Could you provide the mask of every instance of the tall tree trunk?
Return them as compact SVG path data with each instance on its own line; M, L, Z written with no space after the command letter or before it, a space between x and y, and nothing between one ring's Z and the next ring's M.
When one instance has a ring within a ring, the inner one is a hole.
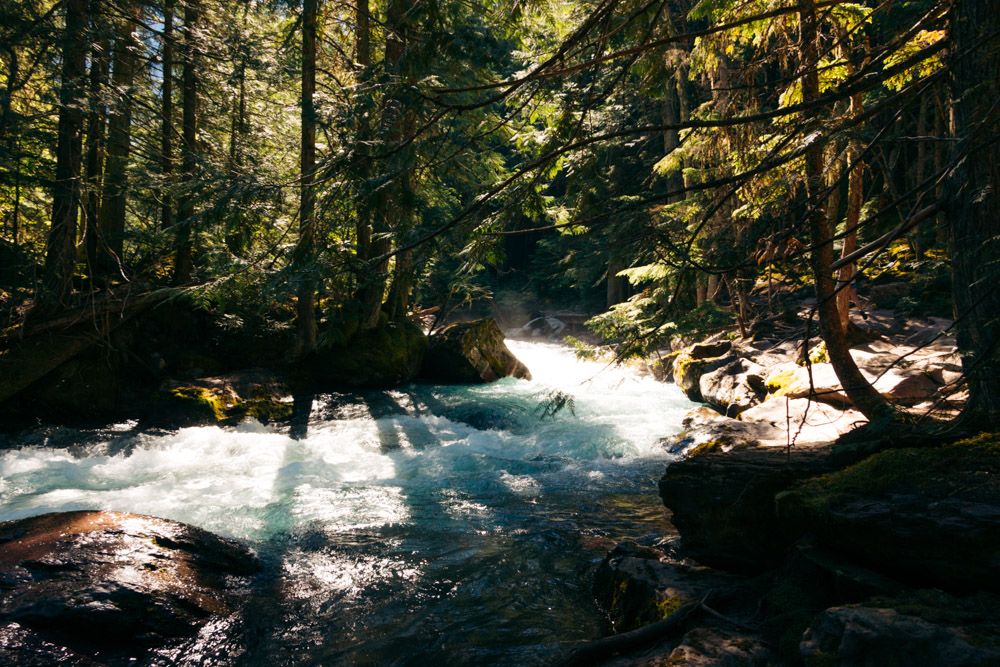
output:
M995 0L963 0L953 3L951 10L951 53L960 56L951 63L954 129L959 153L962 157L950 180L949 212L955 310L958 317L957 341L969 387L969 399L962 417L976 427L997 428L1000 423L1000 268L1000 146L995 139L1000 133L1000 109L995 108L1000 96L1000 17Z
M179 199L174 272L173 279L174 284L184 284L191 280L193 271L192 252L192 238L194 218L194 200L192 191L196 178L198 149L197 144L198 93L197 70L199 66L197 33L200 21L200 0L186 0L184 21L184 55L182 79L182 158L183 178L186 182L186 191Z
M387 269L387 263L381 263L374 268L370 267L358 277L359 287L355 296L362 305L361 327L367 329L376 326L379 319L386 282L382 276ZM370 260L389 251L388 238L380 238L373 245L373 228L372 221L374 202L366 190L356 212L356 254L359 266L365 266ZM363 84L371 80L371 21L369 0L356 0L356 27L354 60L360 69L359 78ZM361 150L367 152L371 150L370 126L363 117L359 122L358 135ZM370 157L366 155L361 159L360 180L366 182L371 179L373 165Z
M862 152L857 138L849 137L846 159L849 170L847 203L845 225L847 230L842 249L842 257L848 256L857 249L857 228L860 218L864 195L863 191L864 165L858 163ZM851 329L850 310L850 302L855 293L853 282L856 268L853 262L837 271L837 279L839 288L836 299L841 324L846 336L850 336ZM850 97L849 116L854 119L863 112L863 98L861 93L856 93ZM857 69L851 58L851 50L845 46L841 46L841 57L847 60L847 77L853 76ZM848 38L842 34L843 39Z
M101 14L101 0L91 0L90 13L93 24L98 32L93 41L91 52L90 75L90 103L87 134L87 162L86 166L87 194L85 209L85 249L88 271L92 287L94 277L98 270L98 257L100 250L99 216L100 208L105 147L105 130L107 122L107 107L104 97L110 70L110 43L98 18Z
M382 113L382 130L388 146L393 146L405 137L408 124L412 122L412 111L406 108L399 92L402 82L406 44L406 30L403 20L405 4L402 0L389 0L385 22L386 32L384 63L387 72L393 79L390 85L392 92L387 94ZM392 163L384 164L382 169L395 171L391 186L381 188L374 198L372 208L370 258L375 259L391 251L393 235L400 240L404 237L403 221L407 214L409 187L409 174L404 165L408 151L404 149L397 153ZM372 267L371 281L367 290L368 301L364 303L366 311L362 321L362 329L376 327L383 307L379 302L386 290L389 261L384 260ZM387 302L393 303L393 311L405 306L409 297L410 278L405 274L412 265L410 260L397 254L393 275L397 285L390 287Z
M174 36L173 32L174 0L165 0L163 12L161 107L161 172L163 188L161 195L161 229L167 229L173 225L173 204L169 186L173 165L173 92Z
M826 344L830 362L847 395L862 414L872 420L891 414L891 407L861 373L850 354L844 330L841 325L834 292L834 283L831 268L833 254L832 245L832 233L826 213L821 206L814 206L808 220L813 247L810 257L816 290L820 332ZM819 89L817 39L817 22L813 0L804 0L799 16L801 33L800 54L805 73L802 80L803 102L819 98ZM823 190L823 145L814 145L805 156L807 189L810 199Z
M102 273L120 273L123 256L127 202L127 170L130 152L132 108L132 93L137 45L135 37L138 8L133 3L126 11L127 16L121 19L115 40L112 69L112 84L117 101L111 111L108 128L106 164L104 178L104 192L101 204L100 231L106 253L98 252L97 264Z
M82 157L83 106L86 88L85 65L88 42L86 0L66 0L65 28L63 39L63 60L61 73L55 179L53 185L51 227L47 238L43 282L36 299L36 312L44 317L65 304L71 292L75 265L75 245L78 215L81 201L80 172Z
M316 20L318 0L304 0L302 28L301 122L300 177L300 234L295 253L295 262L298 269L299 281L296 306L297 356L303 356L313 350L316 344L315 295L315 282L312 277L316 235L315 202L313 188L315 161L316 116L314 106L316 67Z

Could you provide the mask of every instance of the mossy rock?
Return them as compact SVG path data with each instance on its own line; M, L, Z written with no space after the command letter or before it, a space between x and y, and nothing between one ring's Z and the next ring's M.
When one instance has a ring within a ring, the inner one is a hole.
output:
M700 380L703 375L718 369L736 360L735 356L727 354L731 350L731 345L728 341L723 344L709 345L696 345L678 353L674 360L673 367L673 380L691 400L701 402L703 398L700 388ZM713 357L703 356L713 352L727 355Z
M934 586L960 595L981 589L1000 591L1000 435L984 434L939 448L901 449L884 451L843 470L805 481L775 495L776 512L782 521L815 534L824 546L835 552L863 560L870 567L920 587Z
M413 381L417 376L428 348L428 339L417 325L405 320L397 322L382 322L375 328L358 332L345 342L335 342L320 347L304 361L303 370L320 389L346 387L389 387Z
M486 318L476 321L453 324L431 338L430 345L422 370L422 377L438 381L461 383L480 383L491 382L504 377L514 377L522 379L531 379L531 373L524 364L514 356L504 343L504 335L494 318Z
M156 404L157 412L155 421L183 426L202 424L226 424L235 423L247 418L252 418L264 423L286 421L292 417L293 403L289 386L284 380L261 369L253 369L211 378L204 378L188 381L168 381L159 391Z

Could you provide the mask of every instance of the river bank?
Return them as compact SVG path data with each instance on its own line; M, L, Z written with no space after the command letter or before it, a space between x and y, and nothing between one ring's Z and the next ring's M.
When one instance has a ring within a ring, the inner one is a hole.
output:
M561 664L657 665L662 664L805 665L910 664L985 665L1000 660L997 530L1000 526L1000 436L986 434L966 440L937 427L940 418L956 415L963 400L955 385L962 371L946 321L906 321L893 318L893 328L852 348L852 355L881 392L894 400L904 418L898 425L865 424L846 399L819 348L808 351L812 364L804 365L804 351L781 341L730 341L725 334L663 354L651 363L652 371L677 383L691 397L701 397L712 407L695 409L684 418L685 430L666 441L686 457L668 466L658 489L677 535L620 543L600 565L594 592L624 635L579 648Z

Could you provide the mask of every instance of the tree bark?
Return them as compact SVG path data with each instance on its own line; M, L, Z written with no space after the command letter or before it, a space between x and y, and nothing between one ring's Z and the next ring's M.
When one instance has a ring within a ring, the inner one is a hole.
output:
M298 270L298 283L296 308L297 356L303 356L314 350L317 336L315 314L315 282L312 277L315 248L316 226L313 184L315 165L315 151L316 117L314 103L316 68L316 20L318 0L304 0L302 27L301 121L300 174L300 234L295 253L295 260Z
M80 174L82 154L83 107L85 95L85 65L88 42L86 0L66 0L65 28L63 39L63 60L61 73L55 179L52 194L53 199L51 225L47 239L43 283L36 299L36 313L45 314L65 305L71 292L76 258L75 248L78 214L81 202L81 189Z
M995 139L1000 133L1000 109L995 108L1000 97L1000 50L997 36L1000 31L1000 16L994 0L962 0L951 5L951 53L958 57L951 63L954 134L959 140L956 150L962 158L950 179L949 211L954 300L957 322L957 341L969 387L969 399L961 419L980 428L996 428L1000 423L1000 291L1000 233L1000 146Z
M822 206L814 205L808 221L813 247L810 258L815 284L820 332L825 342L830 362L846 393L858 410L871 421L891 414L891 407L861 373L850 354L845 332L841 325L835 297L831 268L833 254L832 243L833 237L828 218ZM813 0L804 0L799 16L801 33L800 54L805 73L802 80L803 101L810 101L819 98L817 35L817 22ZM811 199L823 190L823 147L818 143L807 151L805 158L807 189L810 204L815 204Z
M193 272L192 228L194 223L194 200L192 191L196 180L197 163L198 103L198 91L197 70L199 66L197 35L200 19L199 0L188 0L185 6L184 27L184 56L182 78L182 156L183 179L186 183L186 191L179 199L175 259L173 281L175 285L189 282Z
M857 163L860 158L861 150L857 139L851 136L848 140L847 159L847 167L851 170L848 179L848 191L845 223L847 234L844 239L841 257L847 257L857 249L857 226L859 222L864 198L863 188L864 166ZM846 336L850 335L851 328L850 311L850 302L856 291L853 285L856 264L850 263L837 271L838 290L836 300L841 324ZM861 93L856 93L850 97L849 116L855 118L863 112L863 98ZM841 56L847 61L847 77L855 76L856 68L851 59L851 53L849 47L841 46ZM847 39L846 35L842 35L842 39Z
M173 225L173 204L169 186L173 165L173 71L174 59L173 34L174 0L164 0L163 16L161 104L161 172L163 189L161 193L161 229L167 229Z
M123 254L127 205L127 170L130 154L132 111L132 94L137 46L135 38L138 7L132 3L126 10L127 17L121 18L114 45L112 72L112 84L117 100L111 111L108 128L106 164L104 178L104 191L101 204L100 222L101 246L106 252L97 252L97 266L102 273L120 273Z
M382 130L388 146L393 146L404 138L413 118L411 110L406 108L400 94L406 47L406 28L403 18L405 3L401 0L389 0L385 24L386 36L384 55L384 66L388 75L392 77L390 92L386 97L382 112ZM375 259L391 251L393 236L403 238L403 221L407 214L405 209L409 204L409 174L404 164L408 151L404 149L396 154L393 163L383 165L383 169L394 170L392 186L381 188L374 198L371 208L371 225L370 258ZM380 302L386 291L389 260L382 260L370 268L369 284L364 291L362 329L368 329L377 326L383 308ZM410 278L399 270L411 266L411 260L400 255L395 260L394 282L399 284L390 287L387 300L393 302L393 310L404 309L409 297Z
M105 147L105 130L107 122L107 106L103 98L108 81L110 66L109 52L110 42L98 22L101 11L101 0L91 0L90 12L92 23L98 31L91 52L90 75L90 103L87 133L87 162L86 166L87 194L85 209L85 249L88 271L93 287L93 279L98 270L98 259L100 244L99 219Z

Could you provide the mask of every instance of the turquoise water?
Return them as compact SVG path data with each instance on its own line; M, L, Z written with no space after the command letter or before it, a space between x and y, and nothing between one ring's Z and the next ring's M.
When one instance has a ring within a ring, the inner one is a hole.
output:
M545 664L574 642L596 636L607 628L590 594L590 573L614 540L660 530L662 514L654 483L670 458L656 440L678 430L682 416L692 405L676 388L593 362L578 362L569 349L549 343L508 343L535 375L531 382L508 379L486 386L413 385L390 391L316 397L305 432L247 423L234 428L202 427L162 433L133 433L127 423L116 432L82 434L71 447L54 448L41 439L0 454L0 521L50 511L97 508L150 514L187 522L247 542L261 555L266 567L242 612L224 626L208 626L202 636L151 660L184 664Z

